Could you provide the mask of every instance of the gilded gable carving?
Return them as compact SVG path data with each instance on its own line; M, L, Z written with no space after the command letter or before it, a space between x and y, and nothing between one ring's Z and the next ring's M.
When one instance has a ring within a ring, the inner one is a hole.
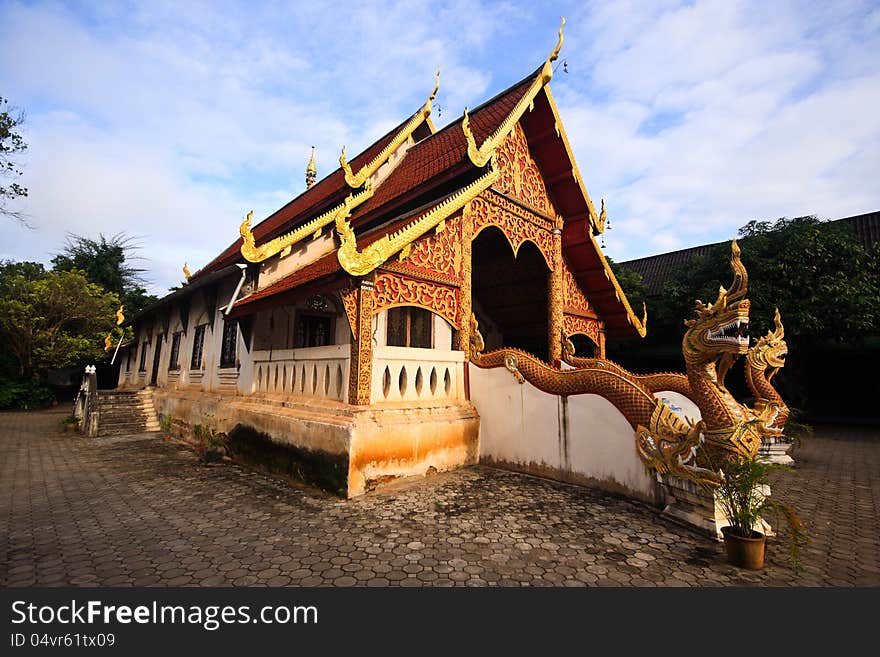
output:
M348 287L340 290L339 292L349 323L353 336L357 336L357 318L358 312L357 303L357 293L358 291L356 287Z
M577 334L581 334L590 338L596 345L600 345L600 333L601 325L599 321L595 319L566 314L563 316L563 331L566 337Z
M494 226L501 228L516 255L523 243L528 240L534 243L545 257L548 267L552 268L554 260L553 253L552 225L548 222L496 194L487 196L482 196L471 202L470 212L473 222L473 231L474 239L485 227Z
M496 185L498 189L511 196L552 217L556 214L539 169L530 153L525 134L519 122L514 129L496 152L496 159L500 172L500 177Z
M567 311L582 314L595 315L587 299L583 293L573 274L569 268L567 263L563 261L562 271L563 277L564 306Z
M438 233L433 232L414 243L408 255L399 261L393 261L386 263L385 267L403 272L409 272L416 276L459 284L462 276L462 248L461 243L462 217L460 212L445 221L444 229Z
M377 313L388 308L401 305L412 305L421 307L440 315L454 326L460 326L459 308L460 304L460 289L428 281L418 280L392 272L385 272L376 277L373 291L374 295L373 313Z

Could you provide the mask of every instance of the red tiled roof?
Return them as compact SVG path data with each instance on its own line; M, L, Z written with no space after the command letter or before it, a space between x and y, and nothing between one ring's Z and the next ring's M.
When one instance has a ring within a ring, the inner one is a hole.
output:
M296 288L319 279L335 275L342 271L335 251L321 257L315 261L297 270L238 302L233 309L233 315L248 314L241 311L246 307L269 297L288 292Z
M346 195L352 191L345 181L344 173L340 167L258 224L252 230L257 243L271 239L299 224L311 219L340 202ZM350 161L350 166L355 172L377 156L410 119L408 118ZM193 275L192 279L196 280L210 272L241 260L240 249L243 241L239 238L210 263Z
M356 212L352 221L352 226L361 226L389 213L410 201L424 197L427 192L474 167L467 156L467 143L459 120L411 147L402 161L389 175L376 190L373 196ZM495 131L526 92L535 76L530 76L476 109L469 116L471 130L478 145Z
M467 157L467 143L459 119L438 132L414 144L364 205L355 210L351 223L363 233L358 241L361 249L428 211L456 188L470 182L480 172ZM576 178L563 174L574 166L559 138L549 139L545 137L530 145L539 164L551 177L548 188L564 217L563 249L578 281L603 317L609 337L635 337L637 332L630 322L625 304L608 278L602 256L589 236L589 208ZM340 169L268 218L253 230L258 243L296 227L337 203L350 191ZM269 297L290 296L297 287L331 284L343 273L334 251L239 302L233 314L253 312ZM524 95L535 78L537 71L470 112L470 126L477 144L481 143L497 129ZM556 120L548 98L541 94L536 100L533 111L525 116L523 123L528 135L552 135ZM353 170L375 157L400 128L396 128L352 161ZM214 261L219 264L238 259L240 240Z
M433 179L442 182L473 167L467 157L467 145L459 120L439 132L424 139L410 149L401 163L376 190L374 196L357 211L352 224L357 226L389 212L416 196L423 196L433 185L423 186ZM343 170L339 168L253 228L254 238L258 244L288 231L320 214L339 202L352 191L345 181ZM526 91L535 76L530 76L476 109L470 116L471 129L477 142L481 142L497 128ZM407 122L403 122L352 160L351 168L355 171L375 158ZM209 264L194 275L193 281L219 268L240 260L241 239L239 238Z

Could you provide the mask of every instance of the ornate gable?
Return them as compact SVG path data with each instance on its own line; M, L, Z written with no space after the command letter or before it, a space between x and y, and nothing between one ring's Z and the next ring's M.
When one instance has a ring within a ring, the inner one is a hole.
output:
M551 217L555 217L557 214L549 195L540 171L529 150L525 134L518 122L513 130L496 152L496 159L500 172L500 177L495 186L502 192Z
M597 313L592 309L590 304L573 275L565 259L563 258L562 268L563 280L564 307L566 312L584 316L595 317Z
M410 274L421 278L460 286L462 274L462 253L461 249L462 229L462 214L458 213L441 223L442 229L438 232L434 231L414 242L409 250L405 250L397 260L388 260L382 268Z

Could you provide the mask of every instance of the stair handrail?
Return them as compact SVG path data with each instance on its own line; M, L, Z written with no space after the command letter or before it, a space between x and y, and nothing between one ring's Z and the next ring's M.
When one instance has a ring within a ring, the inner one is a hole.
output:
M97 434L97 424L98 420L97 405L97 383L96 368L93 364L85 367L85 373L75 403L74 415L80 419L79 425L82 432L85 435L93 436Z

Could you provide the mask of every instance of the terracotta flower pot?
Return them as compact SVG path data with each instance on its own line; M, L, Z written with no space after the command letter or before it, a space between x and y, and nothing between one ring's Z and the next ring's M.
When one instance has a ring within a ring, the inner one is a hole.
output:
M728 526L721 528L724 540L725 549L729 560L732 564L746 569L759 570L764 567L765 543L765 536L759 532L753 531L751 537L746 538L733 533L733 528Z

